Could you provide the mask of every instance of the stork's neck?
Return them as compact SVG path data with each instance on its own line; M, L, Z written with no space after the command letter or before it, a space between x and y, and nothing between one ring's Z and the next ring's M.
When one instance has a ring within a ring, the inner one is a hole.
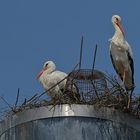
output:
M55 68L54 67L50 67L48 68L44 71L44 72L48 74L53 73L51 72L55 71Z
M116 25L115 28L115 33L113 37L112 36L112 41L117 44L123 44L125 40L124 35L121 31Z
M49 74L53 73L53 71L55 71L50 68L49 68L45 70L42 74L39 79L40 81L43 85L45 87L46 82L46 78L50 75Z

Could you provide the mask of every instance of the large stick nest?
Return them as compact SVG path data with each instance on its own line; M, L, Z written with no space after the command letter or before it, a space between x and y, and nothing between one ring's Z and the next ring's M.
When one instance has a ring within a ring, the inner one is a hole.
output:
M84 104L93 105L99 107L107 107L112 108L135 115L136 117L140 118L140 97L136 97L133 92L130 102L130 107L129 109L127 108L128 104L128 99L130 95L118 81L115 77L108 75L110 74L96 75L97 76L91 75L93 76L86 74L81 73L79 74L74 75L70 75L66 78L68 78L65 90L63 91L63 95L60 97L53 98L52 100L40 99L40 95L36 94L32 97L29 100L25 99L24 102L19 105L13 106L10 111L8 111L7 115L12 115L23 110L33 108L44 106L53 105L54 108L56 106L54 105L67 104ZM17 100L16 103L17 105Z

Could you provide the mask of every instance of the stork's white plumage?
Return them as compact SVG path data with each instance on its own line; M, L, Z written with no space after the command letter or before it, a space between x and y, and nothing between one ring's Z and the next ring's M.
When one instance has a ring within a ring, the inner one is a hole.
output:
M127 91L130 90L132 90L133 92L134 86L134 71L133 56L131 48L127 41L125 40L125 36L124 31L121 24L121 20L120 16L116 15L112 16L112 22L115 29L115 33L111 40L110 41L110 54L113 65L117 73L123 82L125 87Z
M37 77L37 80L38 78L46 91L52 87L54 86L54 88L53 88L49 91L47 93L50 97L55 98L53 97L58 97L62 96L62 91L64 90L66 83L67 80L65 79L67 76L67 74L63 72L54 70L56 69L56 67L53 61L49 61L45 62L45 63L42 70L40 72ZM56 84L59 83L58 85ZM61 81L63 82L60 82Z

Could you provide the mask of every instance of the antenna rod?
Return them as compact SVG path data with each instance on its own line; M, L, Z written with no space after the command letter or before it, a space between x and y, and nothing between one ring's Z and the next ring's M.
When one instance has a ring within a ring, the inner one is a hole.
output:
M15 109L18 103L19 95L20 89L18 87L17 97L16 98L15 107Z
M82 35L81 42L80 55L79 65L79 69L81 69L82 56L83 46L83 37Z
M95 67L95 65L96 57L98 45L96 44L94 51L94 53L93 63L92 70L92 75Z

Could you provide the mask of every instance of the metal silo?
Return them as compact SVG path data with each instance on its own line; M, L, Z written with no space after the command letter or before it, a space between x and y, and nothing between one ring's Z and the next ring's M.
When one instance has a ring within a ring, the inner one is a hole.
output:
M91 105L69 105L65 104L63 105L57 105L53 110L52 107L53 106L35 108L22 111L8 118L4 121L0 123L0 140L140 140L140 120L136 119L133 117L115 110L110 109L106 108L97 108Z

